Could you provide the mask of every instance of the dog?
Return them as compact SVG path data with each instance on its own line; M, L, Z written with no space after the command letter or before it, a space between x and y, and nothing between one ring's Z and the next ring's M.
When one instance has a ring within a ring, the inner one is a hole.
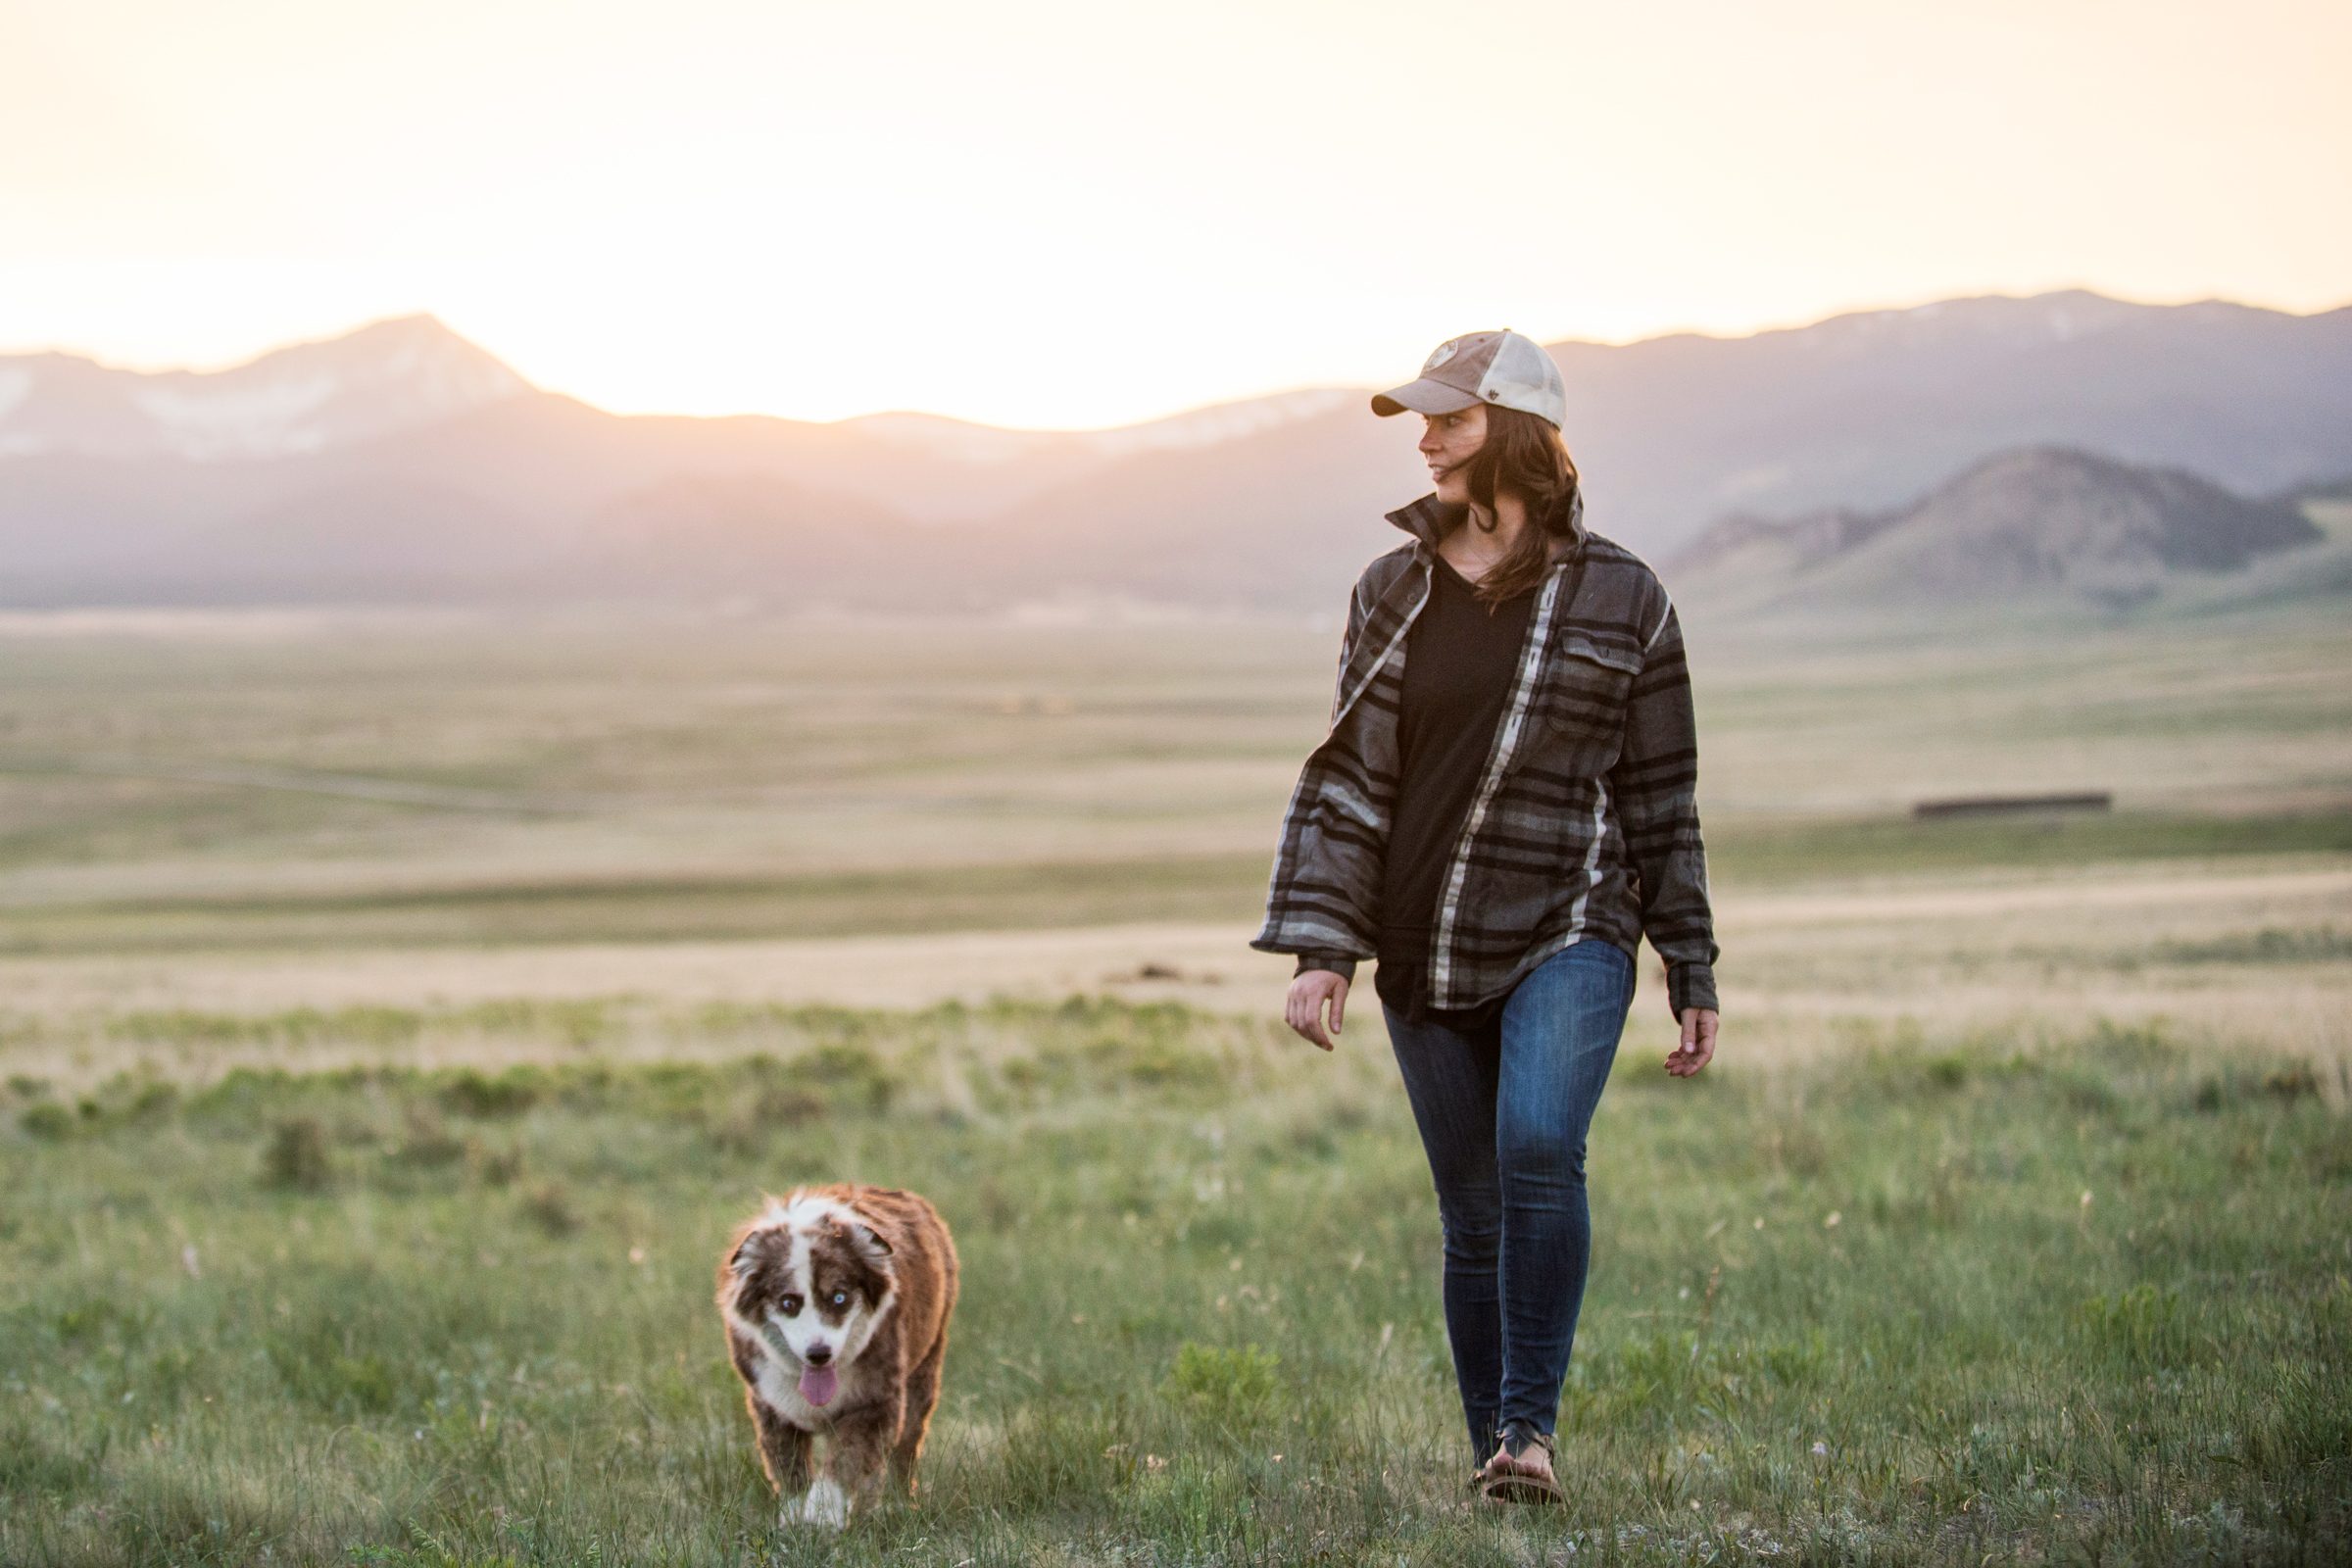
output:
M947 1225L929 1201L909 1192L853 1184L797 1187L736 1230L719 1263L716 1298L734 1367L743 1382L765 1474L782 1500L781 1521L843 1528L853 1507L875 1494L886 1463L896 1489L911 1501L915 1493L915 1470L939 1395L949 1321L958 1291L958 1262ZM822 1464L812 1463L812 1440L826 1439Z

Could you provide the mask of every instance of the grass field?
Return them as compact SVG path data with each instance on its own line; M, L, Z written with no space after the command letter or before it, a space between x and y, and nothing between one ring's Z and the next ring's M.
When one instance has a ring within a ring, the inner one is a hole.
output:
M1694 644L1726 1013L1725 1056L1695 1084L1657 1071L1671 1035L1652 957L1592 1147L1599 1253L1562 1418L1573 1508L1559 1518L1468 1511L1437 1295L1435 1203L1366 986L1335 1059L1273 1027L1287 964L1245 950L1283 799L1328 704L1332 627L934 627L331 615L0 617L0 1563L1229 1562L2324 1562L2351 1529L2352 704L2352 629L2304 611L1975 639ZM968 1278L922 1507L880 1512L838 1543L776 1533L709 1298L716 1247L760 1193L808 1176L913 1185L956 1226ZM1913 824L1924 794L2111 788L2111 815Z
M1563 1409L1564 1515L1472 1510L1437 1303L1437 1241L1424 1165L1375 1034L1328 1060L1256 1025L1180 1007L1076 1003L884 1014L784 1009L702 1018L743 1054L713 1063L228 1076L193 1093L128 1078L75 1104L18 1083L0 1260L15 1287L0 1325L8 1411L0 1419L0 1557L12 1563L1166 1562L2328 1561L2352 1522L2352 1132L2340 1074L2113 1029L2037 1047L1861 1045L1799 1068L1740 1067L1683 1086L1629 1050L1597 1118L1592 1164L1601 1249ZM967 1279L921 1507L879 1511L836 1543L777 1532L708 1297L715 1248L762 1188L848 1172L931 1193L956 1227Z

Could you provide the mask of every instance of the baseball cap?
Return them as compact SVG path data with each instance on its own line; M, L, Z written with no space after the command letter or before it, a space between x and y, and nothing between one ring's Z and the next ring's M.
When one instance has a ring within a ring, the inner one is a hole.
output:
M1534 414L1560 429L1565 414L1565 388L1556 366L1540 344L1509 329L1469 333L1444 342L1428 357L1417 379L1371 398L1373 413L1386 416L1408 411L1429 415L1456 412L1478 401Z

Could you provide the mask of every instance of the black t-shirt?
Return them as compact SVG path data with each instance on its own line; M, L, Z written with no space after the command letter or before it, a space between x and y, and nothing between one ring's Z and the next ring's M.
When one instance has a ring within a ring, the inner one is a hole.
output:
M1432 572L1431 597L1408 633L1397 725L1400 779L1385 862L1376 982L1379 999L1409 1019L1428 1019L1464 1029L1479 1027L1501 1009L1500 998L1470 1009L1432 1009L1427 1004L1428 956L1446 868L1485 768L1522 653L1534 603L1532 591L1491 607L1477 599L1472 584L1440 556Z

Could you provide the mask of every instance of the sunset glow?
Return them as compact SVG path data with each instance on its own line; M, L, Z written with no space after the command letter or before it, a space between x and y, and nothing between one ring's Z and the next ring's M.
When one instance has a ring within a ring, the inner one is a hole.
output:
M1812 0L1789 6L1498 4L1464 13L1424 5L1220 0L1145 9L1070 3L870 8L696 0L663 9L524 0L316 6L250 0L201 7L101 0L60 7L8 2L0 74L0 353L55 347L133 367L220 366L386 316L429 311L540 384L616 410L826 417L910 407L1007 424L1099 425L1298 385L1372 383L1408 373L1435 339L1483 325L1613 341L1688 327L1728 333L1959 294L2083 286L2149 302L2217 296L2309 312L2352 298L2352 111L2339 87L2352 8L2267 0L2237 6L2000 3L1954 9Z

